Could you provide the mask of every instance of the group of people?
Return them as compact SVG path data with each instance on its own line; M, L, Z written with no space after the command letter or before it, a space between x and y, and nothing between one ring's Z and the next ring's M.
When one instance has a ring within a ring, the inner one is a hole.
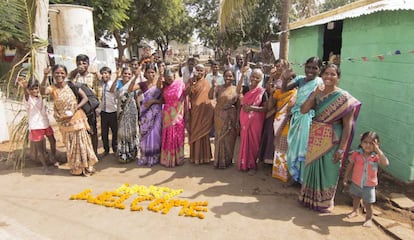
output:
M286 60L280 59L272 66L268 75L263 72L263 65L259 63L252 70L243 55L237 55L235 63L226 62L223 74L219 72L220 64L212 60L209 74L204 65L196 63L195 58L189 58L186 65L178 69L180 78L176 78L174 71L161 62L131 60L129 65L123 67L116 79L112 80L112 70L105 66L97 73L88 72L89 60L86 55L78 55L77 60L77 69L68 74L65 66L56 65L52 68L53 84L47 87L47 79L50 69L45 69L45 77L41 83L34 81L24 85L28 88L26 100L39 99L38 93L32 89L40 88L41 94L51 94L54 104L54 115L66 145L68 162L74 175L89 175L95 172L93 166L97 161L97 140L96 117L100 115L102 140L105 155L109 154L109 128L112 132L112 150L123 164L137 159L138 165L150 167L158 163L166 167L174 167L184 164L184 138L187 130L190 149L190 162L196 164L212 163L217 168L227 168L237 161L238 169L254 175L259 161L272 164L272 176L285 182L297 183L301 185L299 200L304 206L326 213L332 210L341 167L345 165L352 140L361 103L338 85L341 74L339 67L333 64L322 65L322 61L316 57L309 58L304 65L305 75L295 75ZM357 212L357 206L361 198L366 202L367 218L364 224L368 226L372 217L371 203L375 202L375 192L377 164L388 165L388 160L380 149L378 136L373 132L367 132L362 136L360 149L352 153L344 179L346 185L348 176L352 172L351 194L355 195L353 217ZM88 101L88 95L78 86L77 93L69 86L74 83L84 84L94 91L101 101L97 110L87 113L81 109ZM48 123L41 127L44 131L39 133L31 126L32 141L48 136L52 147L55 148L53 132ZM42 105L40 99L29 108L29 117L36 111L42 112L35 104ZM233 159L236 142L240 135L238 159ZM210 137L214 137L214 153L211 152Z

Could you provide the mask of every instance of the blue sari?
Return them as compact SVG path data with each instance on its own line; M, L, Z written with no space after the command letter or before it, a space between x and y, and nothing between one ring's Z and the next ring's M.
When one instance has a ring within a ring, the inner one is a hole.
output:
M304 165L306 157L310 126L315 113L312 109L307 113L303 114L299 111L301 106L308 98L318 85L322 84L323 82L321 78L317 77L311 81L305 82L305 76L298 76L293 81L298 84L298 87L296 103L291 110L292 115L287 140L288 144L287 157L288 170L293 179L297 182L302 183L304 172Z

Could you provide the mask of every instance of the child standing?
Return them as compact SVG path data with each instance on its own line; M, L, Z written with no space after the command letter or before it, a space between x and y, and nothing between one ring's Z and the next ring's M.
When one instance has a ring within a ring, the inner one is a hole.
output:
M27 82L20 78L19 83L25 90L25 103L28 115L28 120L30 133L29 134L29 139L34 147L34 157L36 160L38 153L40 156L40 160L43 166L45 174L49 174L51 173L47 166L46 161L43 142L45 135L48 139L50 144L51 152L51 161L55 166L59 165L56 159L56 141L54 135L53 130L50 125L45 106L44 106L42 98L39 93L39 81L35 79L31 79Z
M101 121L101 131L102 139L104 150L104 156L109 155L109 138L108 140L109 129L111 129L112 135L112 144L111 142L113 152L116 153L117 151L117 132L118 128L117 119L117 105L116 101L115 94L110 91L110 89L113 83L111 79L111 69L108 67L102 67L100 70L100 76L97 76L101 82L102 86L102 97L98 111L100 113Z
M352 153L349 164L347 166L343 182L344 186L348 186L348 176L352 171L352 182L349 189L353 199L353 211L348 216L348 218L352 218L358 216L358 207L359 209L361 198L363 202L366 209L366 216L365 221L363 224L364 227L372 227L372 204L376 202L375 188L378 184L378 180L377 176L378 170L378 163L383 166L389 166L389 161L380 148L380 142L377 133L369 131L362 134L361 138L361 142L358 150Z

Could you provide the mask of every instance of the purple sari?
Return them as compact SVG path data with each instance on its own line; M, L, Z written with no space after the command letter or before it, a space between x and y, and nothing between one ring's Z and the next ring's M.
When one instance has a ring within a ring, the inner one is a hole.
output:
M162 104L153 104L147 109L144 104L150 100L157 99L161 99L161 90L154 86L147 90L143 93L144 99L141 106L140 115L140 149L141 155L138 161L138 165L142 166L145 165L150 167L158 163L160 159L161 147L162 118Z

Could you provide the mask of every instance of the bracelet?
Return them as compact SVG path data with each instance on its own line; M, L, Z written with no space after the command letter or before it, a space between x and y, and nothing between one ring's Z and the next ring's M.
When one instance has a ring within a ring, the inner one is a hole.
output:
M340 149L339 149L336 151L340 154L343 154L344 152L344 150Z

